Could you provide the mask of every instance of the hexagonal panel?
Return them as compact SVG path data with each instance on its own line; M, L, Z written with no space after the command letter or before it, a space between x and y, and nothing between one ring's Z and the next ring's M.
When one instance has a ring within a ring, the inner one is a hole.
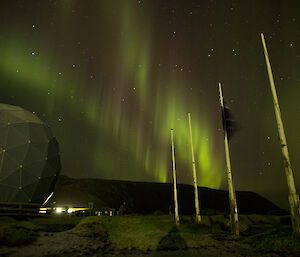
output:
M53 136L49 127L40 120L36 115L17 106L0 104L0 196L0 202L31 202L42 203L49 195L53 191L57 177L55 174L59 174L61 167L59 153L59 147L56 140Z

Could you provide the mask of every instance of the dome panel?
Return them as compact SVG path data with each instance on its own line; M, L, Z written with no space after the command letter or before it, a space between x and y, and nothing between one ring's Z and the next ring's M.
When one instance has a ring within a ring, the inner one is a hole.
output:
M37 143L35 142L30 143L32 144L32 146L36 147L34 148L41 152L41 154L43 157L44 160L47 157L48 153L48 142L41 142Z
M15 193L10 200L10 202L29 202L30 200L30 199L24 191L20 189L19 189L15 191Z
M4 127L0 127L0 147L4 147L6 145L8 133L9 127L7 125Z
M16 123L20 122L20 118L19 120L17 117L11 115L11 111L3 112L1 109L0 111L0 124L7 125Z
M23 110L21 107L13 105L6 104L0 103L0 112L2 111L6 112L8 111L12 111Z
M33 196L36 191L37 185L38 187L39 182L40 181L36 180L34 182L22 188L22 189L26 194L29 198L31 202L42 202L40 201L35 201L33 200ZM36 198L35 200L37 200Z
M7 117L12 120L11 124L18 123L31 123L42 124L44 123L40 120L39 120L37 116L30 112L23 109L19 110L10 111L8 112L9 116Z
M29 127L30 139L32 142L43 142L48 143L48 139L47 135L45 131L45 126L44 126L41 124L39 124L29 123Z
M0 182L0 193L1 191L0 198L0 202L10 202L10 199L12 199L18 189L17 188L4 185L3 186Z
M46 164L45 161L46 160L38 160L40 161L31 162L33 163L25 164L23 166L23 170L27 173L32 175L30 176L33 176L37 178L42 176L42 174Z
M0 104L0 201L9 202L9 201L20 202L26 202L30 201L38 203L42 203L53 189L58 175L61 167L59 153L59 146L49 127L34 114L19 107L10 105Z
M35 173L29 172L25 169L26 170L22 169L21 178L21 187L23 188L33 183L38 180L38 178L41 176L37 176Z
M28 144L23 145L12 148L6 149L5 153L9 155L12 158L19 163L19 165L23 163L29 147Z
M6 113L2 112L0 112L0 125L1 127L6 126L7 126L7 125L9 121Z
M4 185L10 186L12 187L19 188L21 185L21 173L22 173L21 169L19 169L13 172L8 176L2 180L1 181L0 183Z
M19 169L20 167L20 163L12 157L7 153L5 152L6 153L2 153L2 163L0 171L0 183L1 181L1 180L8 176L13 172Z
M23 164L26 165L27 165L36 161L45 160L46 162L46 156L44 152L39 150L42 147L37 147L37 146L33 144L29 144L29 147L24 160Z
M18 123L16 124L11 124L11 127L16 130L22 135L27 139L25 140L29 140L29 123Z
M20 132L17 127L13 125L10 125L9 127L8 136L7 134L7 139L5 147L8 148L14 148L14 147L23 145L27 144L29 139L28 136L24 135L21 130Z

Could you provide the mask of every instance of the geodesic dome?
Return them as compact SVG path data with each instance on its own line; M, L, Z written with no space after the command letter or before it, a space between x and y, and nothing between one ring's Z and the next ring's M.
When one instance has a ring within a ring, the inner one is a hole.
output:
M22 202L43 203L53 190L61 167L58 142L53 136L49 127L34 114L21 108L21 107L3 104L0 104L0 194L0 202Z

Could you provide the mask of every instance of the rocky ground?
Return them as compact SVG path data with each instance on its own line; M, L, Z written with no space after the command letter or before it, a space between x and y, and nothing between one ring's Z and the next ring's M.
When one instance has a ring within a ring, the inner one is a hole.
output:
M81 256L134 257L179 257L183 256L228 257L259 257L300 256L300 237L292 233L291 225L286 224L290 217L252 215L240 216L240 237L235 237L231 234L227 215L203 216L203 224L197 224L189 217L183 217L180 225L177 229L173 223L173 217L168 215L129 215L110 217L71 217L64 215L39 218L21 219L14 219L10 217L0 217L0 257L72 257Z
M267 252L254 249L247 244L228 236L224 234L214 234L203 235L203 238L209 237L222 243L218 246L197 248L192 248L177 250L165 250L145 251L134 249L119 249L112 244L105 241L99 240L99 238L83 237L63 231L65 232L55 232L49 233L41 232L40 235L36 241L30 244L16 247L0 247L0 256L17 257L41 257L70 256L74 257L89 256L102 256L113 257L118 256L123 257L127 256L152 257L165 257L194 256L217 257L222 256L227 257L233 257L238 256L242 257L263 256L267 257L292 256L284 253L276 252Z

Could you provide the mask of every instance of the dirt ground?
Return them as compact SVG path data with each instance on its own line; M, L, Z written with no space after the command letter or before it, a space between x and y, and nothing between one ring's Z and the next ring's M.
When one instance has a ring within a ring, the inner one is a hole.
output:
M177 257L182 256L186 257L193 256L218 257L222 256L227 257L248 257L257 256L268 257L293 256L274 252L263 252L252 248L239 240L235 240L222 234L218 235L214 234L203 235L203 237L210 237L221 242L220 247L214 247L192 248L184 250L168 251L150 251L144 252L140 250L130 249L132 250L123 249L119 249L113 245L107 242L103 242L96 238L81 237L75 234L71 234L67 232L41 232L37 240L31 244L17 247L0 247L0 257L39 257L70 256L75 257L88 256L127 257L131 256L148 257Z

